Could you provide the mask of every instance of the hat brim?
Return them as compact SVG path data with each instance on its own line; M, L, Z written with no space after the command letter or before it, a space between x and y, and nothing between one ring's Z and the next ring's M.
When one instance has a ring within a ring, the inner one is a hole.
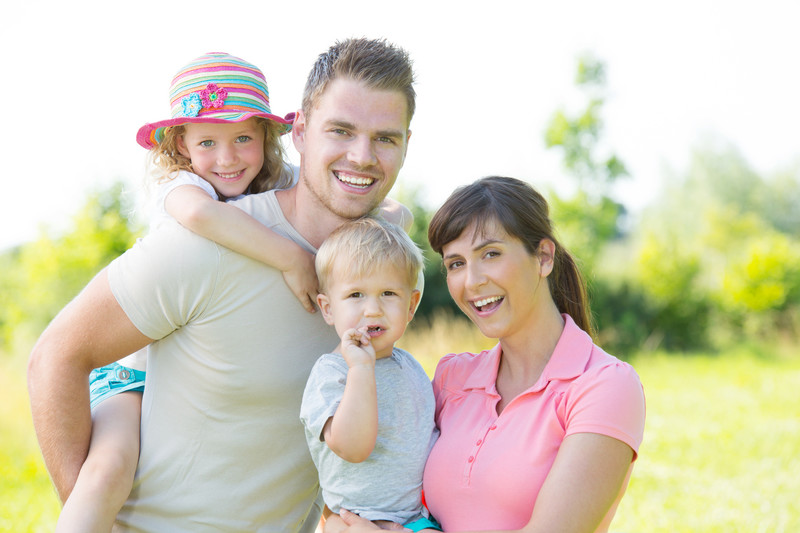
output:
M192 123L231 123L242 122L255 117L271 120L280 126L280 134L282 135L291 131L295 113L289 113L284 117L277 116L269 113L254 112L234 113L227 112L204 116L190 117L180 117L161 121L142 126L137 133L136 139L138 144L147 149L151 149L163 140L165 128Z

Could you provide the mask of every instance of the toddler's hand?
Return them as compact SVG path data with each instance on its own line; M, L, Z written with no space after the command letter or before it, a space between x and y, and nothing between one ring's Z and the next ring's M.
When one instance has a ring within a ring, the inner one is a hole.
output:
M341 345L342 353L346 362L350 368L360 365L374 366L376 358L376 353L374 348L371 343L366 326L357 329L353 328L349 329L342 334Z

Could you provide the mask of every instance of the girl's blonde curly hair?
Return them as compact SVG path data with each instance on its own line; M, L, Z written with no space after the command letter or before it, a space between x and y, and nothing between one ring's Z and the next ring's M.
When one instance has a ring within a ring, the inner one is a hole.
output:
M292 183L292 174L285 162L285 153L280 140L280 129L276 124L269 120L258 117L254 117L255 122L264 129L264 163L260 171L248 188L245 194L253 194L275 189L288 188ZM191 161L180 153L178 149L178 139L185 131L185 125L171 126L165 130L163 140L149 151L149 160L156 183L162 183L173 179L175 173L182 170L193 172Z

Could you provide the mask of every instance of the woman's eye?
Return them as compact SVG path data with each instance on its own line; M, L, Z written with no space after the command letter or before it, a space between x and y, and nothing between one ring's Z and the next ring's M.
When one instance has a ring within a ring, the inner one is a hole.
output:
M458 260L450 262L445 266L448 271L456 269L462 266L463 265L463 261Z

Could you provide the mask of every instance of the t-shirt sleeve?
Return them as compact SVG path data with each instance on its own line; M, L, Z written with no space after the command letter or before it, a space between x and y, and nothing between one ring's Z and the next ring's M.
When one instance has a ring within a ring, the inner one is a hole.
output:
M322 356L314 365L307 381L302 400L300 415L301 421L306 428L308 435L317 437L322 442L322 431L328 419L334 415L343 395L347 373L346 363L342 360L343 367L335 362L330 356Z
M619 361L613 364L590 369L574 382L567 393L565 405L566 435L581 433L594 433L608 436L628 444L633 450L635 459L643 437L645 417L645 401L643 389L639 377L629 364Z
M202 314L217 290L220 268L220 251L216 244L192 233L175 222L164 226L141 239L130 249L111 263L108 268L109 283L113 294L127 316L142 333L152 339L161 339L173 331L190 323Z

